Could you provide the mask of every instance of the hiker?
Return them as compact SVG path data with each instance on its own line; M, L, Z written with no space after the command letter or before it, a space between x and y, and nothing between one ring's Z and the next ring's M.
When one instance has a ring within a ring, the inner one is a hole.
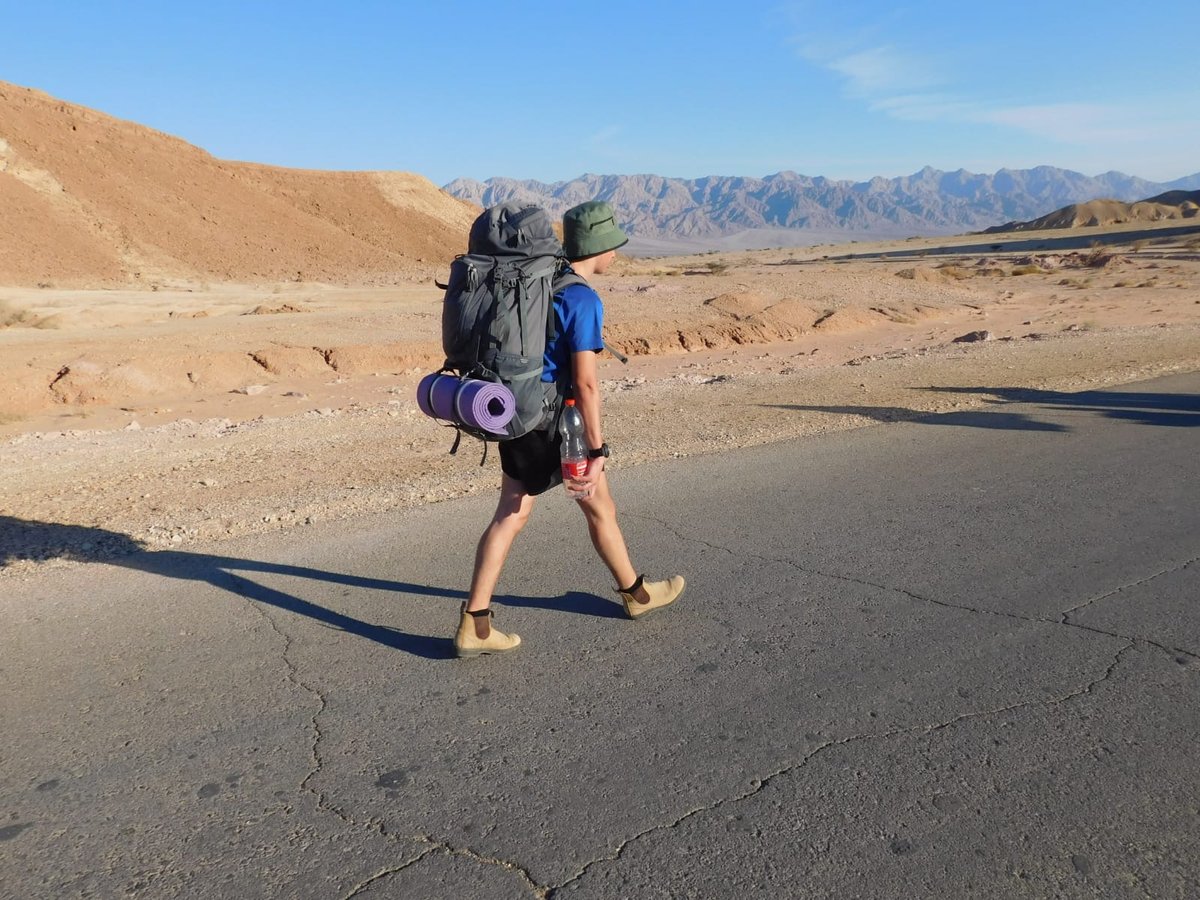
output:
M556 332L547 340L542 380L559 383L560 395L573 396L582 416L590 452L586 474L567 483L584 515L593 546L613 576L628 617L638 619L677 600L686 585L681 575L657 582L648 581L634 569L619 525L605 470L609 449L604 439L596 358L604 347L602 338L603 306L600 296L585 282L588 277L605 273L628 238L617 225L611 205L601 201L588 201L567 211L563 218L565 254L577 278L554 294ZM502 568L516 536L527 522L536 496L562 484L558 432L554 422L549 430L537 430L499 444L503 480L495 514L479 541L468 600L462 608L454 646L459 657L514 650L521 638L492 628L490 603Z

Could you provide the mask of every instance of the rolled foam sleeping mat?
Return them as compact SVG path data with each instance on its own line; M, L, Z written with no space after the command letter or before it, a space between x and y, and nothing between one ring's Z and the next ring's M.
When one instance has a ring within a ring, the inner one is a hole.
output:
M417 388L417 401L422 412L430 417L466 425L503 435L505 427L516 413L516 400L510 389L502 384L476 379L461 378L444 373L431 373L422 379Z

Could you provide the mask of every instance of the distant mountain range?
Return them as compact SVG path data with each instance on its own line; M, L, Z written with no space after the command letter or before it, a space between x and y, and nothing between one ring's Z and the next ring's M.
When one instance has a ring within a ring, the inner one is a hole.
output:
M512 198L537 203L557 215L585 199L605 199L614 205L621 223L644 249L664 249L672 245L725 247L776 246L838 239L962 233L1041 216L1065 206L1103 198L1130 202L1168 191L1200 189L1200 173L1166 183L1153 182L1114 171L1092 177L1068 170L1042 166L1024 170L1002 169L991 175L926 168L910 176L855 182L805 176L787 171L761 178L727 176L681 179L650 175L585 175L567 182L546 183L494 177L485 182L459 178L443 187L451 195L486 207Z

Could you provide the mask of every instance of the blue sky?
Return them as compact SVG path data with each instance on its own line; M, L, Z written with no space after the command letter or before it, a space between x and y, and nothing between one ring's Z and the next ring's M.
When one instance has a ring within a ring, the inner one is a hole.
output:
M581 174L766 175L782 170L856 180L911 174L923 166L983 172L1048 164L1095 175L1112 169L1162 182L1200 171L1200 86L1193 44L1200 27L1200 2L1170 0L1138 6L1108 2L811 2L608 1L601 4L448 0L434 3L332 2L16 2L0 1L0 78L180 136L222 158L319 169L395 169L419 172L440 185L458 176L566 180Z

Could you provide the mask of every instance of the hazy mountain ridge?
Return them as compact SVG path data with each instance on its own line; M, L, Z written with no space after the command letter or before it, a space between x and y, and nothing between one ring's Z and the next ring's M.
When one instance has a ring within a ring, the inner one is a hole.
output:
M938 234L980 230L997 224L1035 218L1065 206L1102 197L1129 202L1167 191L1200 189L1200 173L1167 183L1158 183L1112 171L1094 177L1048 165L1024 170L1002 169L991 175L964 171L946 172L927 167L912 175L893 178L876 177L864 182L841 181L784 171L764 178L721 175L686 180L653 175L584 175L571 181L551 183L494 177L485 182L459 178L443 187L450 195L484 206L514 199L538 203L556 215L582 200L597 198L611 201L631 234L647 238L717 238L748 230L770 229L871 234Z

